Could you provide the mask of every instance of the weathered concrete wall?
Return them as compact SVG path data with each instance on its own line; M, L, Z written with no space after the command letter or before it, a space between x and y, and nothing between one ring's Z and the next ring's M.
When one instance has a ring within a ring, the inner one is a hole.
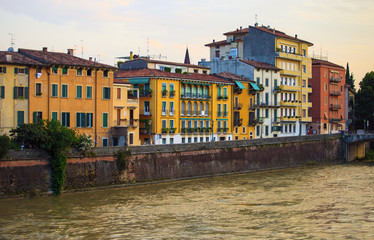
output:
M118 184L166 179L173 179L239 172L254 171L289 167L311 163L330 162L342 161L342 153L340 135L315 135L311 136L263 139L218 142L169 145L135 146L129 148L132 154L125 159L125 167L121 167L113 154L125 148L118 147L96 148L97 157L80 157L73 152L69 155L66 173L66 181L64 189L77 189ZM48 157L44 152L28 150L10 153L5 160L0 161L0 195L20 194L26 192L45 192L49 190L50 180L50 169Z

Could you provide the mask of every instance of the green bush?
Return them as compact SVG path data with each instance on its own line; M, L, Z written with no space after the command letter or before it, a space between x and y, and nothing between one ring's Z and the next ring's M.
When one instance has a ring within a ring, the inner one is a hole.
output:
M10 147L10 139L7 135L3 134L5 135L0 136L0 160L7 155L8 152Z

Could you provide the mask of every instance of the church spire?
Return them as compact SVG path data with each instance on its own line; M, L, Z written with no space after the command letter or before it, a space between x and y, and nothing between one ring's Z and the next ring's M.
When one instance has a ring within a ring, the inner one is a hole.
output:
M184 64L185 63L186 64L190 64L190 59L188 50L188 46L186 49Z

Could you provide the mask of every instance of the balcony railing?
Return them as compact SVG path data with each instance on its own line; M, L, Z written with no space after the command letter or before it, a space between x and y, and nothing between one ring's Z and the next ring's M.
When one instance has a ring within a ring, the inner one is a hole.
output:
M238 103L234 105L234 109L237 110L243 109L242 108L242 104Z
M212 98L207 94L202 94L186 93L181 93L181 99L193 99L208 100Z
M217 130L217 133L227 133L229 130L229 128L220 128L218 126Z
M138 119L130 119L129 124L130 127L137 127L138 126L137 121L138 123Z
M336 83L340 83L341 82L341 78L330 77L330 82Z
M332 96L340 96L341 94L341 92L339 91L331 91L330 94Z
M338 105L330 104L330 110L337 110L341 109L341 105Z
M181 131L182 134L201 134L210 133L212 130L213 129L209 127L205 128L195 128L189 127L191 128L182 128Z
M340 118L330 118L329 121L332 122L340 122L343 120Z
M249 120L249 126L253 126L257 124L258 123L258 119L257 118L253 118Z
M140 90L139 93L139 97L152 97L151 93L153 92L149 89L147 90Z
M243 119L234 119L234 126L242 126L242 123Z
M163 90L162 93L162 97L167 97L168 90L167 92L167 90Z
M188 117L197 116L208 117L210 114L210 112L206 111L204 111L204 113L201 111L181 111L180 114L180 116Z

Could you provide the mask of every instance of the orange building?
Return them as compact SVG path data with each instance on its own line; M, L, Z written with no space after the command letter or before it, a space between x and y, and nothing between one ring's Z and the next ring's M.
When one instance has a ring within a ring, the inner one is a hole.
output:
M312 91L311 95L312 103L312 122L308 127L309 132L312 132L320 134L336 133L345 129L345 86L345 68L336 64L324 60L312 59L312 78L309 79L312 86Z
M92 137L96 146L107 146L111 145L111 129L113 106L113 99L111 92L113 88L113 79L115 67L80 58L73 56L73 49L69 49L67 54L47 51L44 47L42 51L25 49L18 49L19 53L45 64L47 66L34 67L30 67L29 76L29 107L28 116L29 122L36 122L41 119L52 119L59 120L65 126L74 128L80 133L86 133Z

